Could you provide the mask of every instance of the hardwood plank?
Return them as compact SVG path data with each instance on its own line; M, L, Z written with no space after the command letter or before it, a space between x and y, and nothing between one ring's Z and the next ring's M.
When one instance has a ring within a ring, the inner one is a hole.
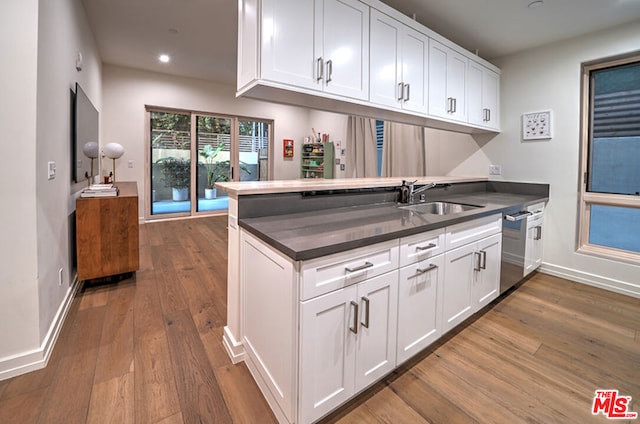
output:
M134 423L134 389L133 391L134 378L133 373L127 373L117 377L113 378L94 385L92 390L87 420L86 422L90 424L101 424L105 423L122 424Z
M398 396L418 414L425 420L431 423L476 423L477 421L463 411L460 406L436 390L417 374L410 372L406 372L399 377L389 386L394 393Z
M164 329L164 323L158 295L152 273L145 273L139 281L137 288L134 309L134 391L135 423L154 423L180 412L180 408L168 343Z
M364 403L366 410L370 413L372 417L375 417L377 422L392 424L397 423L412 423L419 424L428 422L413 409L408 405L389 388L385 388L375 394Z
M42 422L49 422L54 423L63 422L67 424L84 423L86 419L99 347L102 324L106 307L96 307L78 311L68 339L69 353L61 358L54 377L47 390L45 399L38 420Z
M215 375L223 395L233 422L240 423L259 423L263 424L274 423L278 423L268 404L255 384L247 384L252 378L249 371L244 363L224 366L215 369Z
M187 422L214 422L219 423L232 422L218 383L212 370L192 319L188 311L180 311L165 316L169 345L183 418Z
M98 383L116 378L129 373L133 366L134 357L133 344L133 318L136 286L132 282L118 284L118 289L109 292L109 301L106 307L98 356L94 378L94 383Z
M0 400L0 423L16 423L25 424L38 423L38 417L41 411L43 401L48 388L44 387L33 391L14 396L5 400Z

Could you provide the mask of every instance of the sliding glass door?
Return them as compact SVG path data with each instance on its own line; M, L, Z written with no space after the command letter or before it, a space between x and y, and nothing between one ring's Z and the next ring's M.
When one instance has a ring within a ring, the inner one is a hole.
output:
M269 179L270 121L179 111L150 111L150 205L148 218L172 216L185 216L204 213L226 212L228 208L228 194L215 186L215 182L236 181L256 181Z

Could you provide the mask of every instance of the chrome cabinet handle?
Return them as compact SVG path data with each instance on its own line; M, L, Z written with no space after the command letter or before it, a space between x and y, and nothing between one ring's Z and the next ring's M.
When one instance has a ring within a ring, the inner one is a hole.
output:
M404 84L404 90L403 90L405 93L403 101L408 102L410 99L410 84Z
M326 82L327 84L332 81L332 60L328 60L326 63L327 67L327 77Z
M474 267L474 271L481 271L481 258L482 256L480 252L474 252L474 255L476 259L476 263Z
M367 297L363 296L362 299L364 303L365 308L365 318L364 322L361 322L361 325L366 328L369 328L370 308L370 301Z
M452 113L453 111L453 98L449 97L448 99L447 97L447 113Z
M541 240L542 230L542 226L537 226L535 227L536 231L536 234L534 238L534 240Z
M408 279L410 279L415 278L428 272L438 268L438 266L434 264L428 264L430 265L426 268L422 269L416 269L416 273L413 275L407 278Z
M426 246L416 246L416 250L419 251L423 251L432 249L437 247L437 245L433 243L430 243Z
M324 77L324 73L323 58L321 57L319 57L316 62L317 81L321 81Z
M481 251L482 260L482 264L480 265L480 269L485 269L486 271L487 257L487 252L485 251Z
M404 91L403 93L404 87L404 86L402 82L399 82L397 86L397 101L402 102L404 95Z
M457 109L457 100L456 98L452 98L452 102L453 106L452 113L456 113Z
M357 302L351 300L350 305L355 308L354 309L353 322L353 327L349 326L349 330L355 334L359 333L358 332L358 311L359 307Z
M353 268L347 267L345 267L345 271L350 272L350 273L355 272L369 268L373 267L374 266L373 263L367 261L362 265Z

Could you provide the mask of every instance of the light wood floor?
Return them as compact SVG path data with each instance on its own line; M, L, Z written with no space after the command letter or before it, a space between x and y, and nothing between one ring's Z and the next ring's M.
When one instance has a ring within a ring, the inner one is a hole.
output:
M0 382L0 423L141 423L274 423L274 418L244 364L232 365L221 344L222 330L226 320L226 216L141 225L141 269L134 277L107 285L86 287L76 296L47 368ZM334 423L581 423L609 421L590 412L595 389L616 389L633 399L632 410L640 413L640 299L626 297L539 273L481 314L324 421Z

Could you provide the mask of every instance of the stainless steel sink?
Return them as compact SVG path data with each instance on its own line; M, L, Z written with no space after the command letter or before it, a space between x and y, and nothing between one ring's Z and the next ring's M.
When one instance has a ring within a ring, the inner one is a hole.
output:
M410 210L419 213L423 214L444 215L455 214L482 207L481 206L438 201L434 201L403 206L400 207L400 209Z

